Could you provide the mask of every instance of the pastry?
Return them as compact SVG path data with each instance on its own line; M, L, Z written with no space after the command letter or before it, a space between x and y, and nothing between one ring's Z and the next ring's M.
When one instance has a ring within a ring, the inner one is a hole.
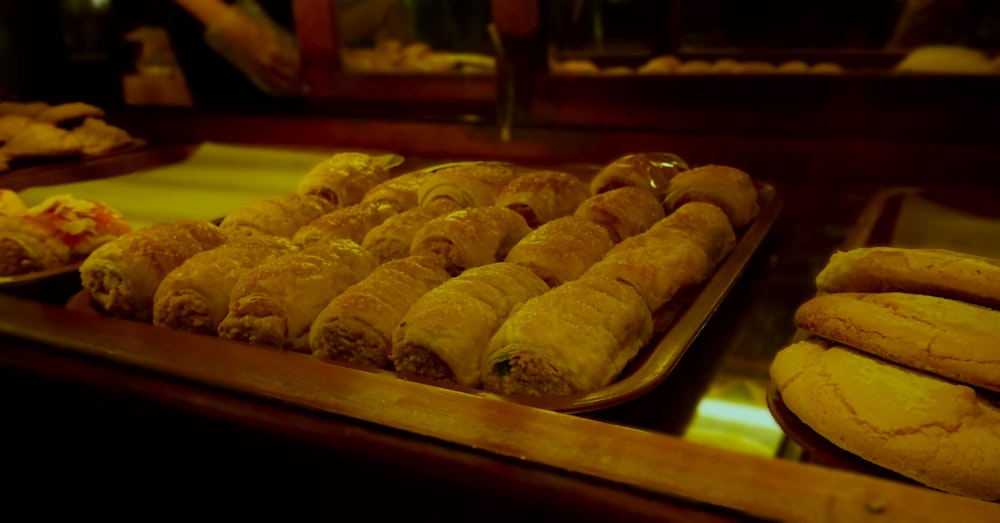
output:
M153 300L157 289L163 280L170 272L196 253L217 247L223 243L224 236L217 226L209 222L190 220L172 222L152 225L129 232L99 247L85 259L80 268L82 286L87 291L98 308L110 316L147 322L152 319Z
M70 257L70 247L51 234L51 230L32 220L27 219L22 215L0 215L0 276L15 276L43 270L61 267L69 263Z
M417 192L420 186L431 173L431 170L418 170L396 176L380 183L366 192L361 201L363 203L377 202L382 203L390 203L395 206L399 213L417 206L419 202Z
M903 292L929 295L960 300L1000 310L1000 260L985 258L939 249L908 249L893 247L866 247L835 253L816 279L817 291L824 293L847 292Z
M34 118L35 115L50 107L47 103L38 101L34 102L0 101L0 116L13 115L24 116Z
M653 322L645 301L629 284L609 279L591 278L568 282L522 304L514 310L489 341L480 368L484 390L505 394L539 396L590 392L610 384L652 336Z
M70 156L82 153L83 149L83 143L69 132L50 123L38 122L32 122L7 141L1 150L9 159Z
M34 115L36 120L53 124L69 124L78 121L82 121L87 118L103 118L105 114L104 110L96 106L82 102L70 102L52 106L45 108Z
M52 196L25 211L24 216L48 229L50 235L59 240L70 248L70 261L80 261L100 246L132 230L131 226L121 214L99 201L74 197L65 194Z
M9 115L0 116L0 142L7 142L26 129L34 121L32 118L22 115L13 114Z
M1000 311L955 300L908 293L837 293L816 296L800 306L794 316L795 325L818 336L868 352L885 359L974 386L1000 391Z
M239 278L269 259L295 249L294 245L287 239L263 234L255 234L229 240L219 247L196 253L167 275L158 287L154 296L152 321L154 325L204 335L216 335L218 326L227 313L230 294Z
M319 217L335 210L335 206L325 199L312 195L286 194L256 200L229 213L220 223L220 227L227 235L253 233L261 233L290 239L301 228Z
M590 194L595 195L614 189L627 186L633 186L647 189L651 191L661 199L665 195L669 181L679 172L689 169L687 165L680 157L670 153L640 153L622 156L605 165L594 177L589 186Z
M298 230L292 238L297 245L304 246L320 241L327 241L335 239L348 239L360 244L369 231L397 213L396 207L392 204L381 202L355 204L340 208L317 218Z
M418 190L418 200L420 205L426 205L439 198L448 199L462 207L478 207L494 205L501 189L518 176L509 165L499 162L484 162L467 162L437 170L425 179Z
M408 256L413 239L418 231L431 220L459 209L458 204L446 199L441 199L431 205L415 207L389 217L382 223L369 230L362 242L363 247L374 255L381 263Z
M489 340L515 307L547 291L549 286L528 269L512 263L499 262L472 268L432 289L418 299L409 310L394 331L392 339L392 361L397 373L403 376L414 376L472 387L480 386L480 363Z
M70 131L70 135L74 137L82 143L82 153L89 155L103 154L133 143L133 138L125 130L109 124L98 118L86 118L82 124Z
M475 207L460 210L432 219L417 231L411 245L410 254L427 256L437 259L453 277L466 269L503 260L511 248L515 244L531 231L522 216L504 207Z
M0 216L18 216L24 214L28 208L25 203L16 192L8 189L0 189Z
M1000 410L995 404L972 388L887 362L851 348L806 340L780 350L770 366L770 374L785 406L810 428L834 444L875 464L897 472L928 486L954 494L994 501L1000 498Z
M392 332L406 313L420 297L446 280L450 277L441 267L425 258L414 256L389 261L379 266L358 283L349 287L329 302L318 315L310 328L309 343L313 355L320 359L328 361L343 361L370 367L381 368L391 368Z
M662 205L651 191L632 186L627 186L607 191L590 197L579 205L574 214L604 227L608 232L613 242L618 243L627 238L646 230L665 215Z
M297 194L317 196L327 201L334 207L343 207L359 203L367 192L378 184L389 179L390 175L389 171L379 159L368 154L356 152L337 153L317 165L303 177L297 190Z
M335 297L347 288L365 278L376 267L377 261L367 252L351 240L335 240L328 242L318 242L306 248L272 258L243 275L234 286L229 301L227 315L218 326L219 337L251 344L309 353L309 330L318 313Z
M670 181L664 204L667 213L672 212L688 202L699 201L715 204L723 210L729 218L734 228L743 227L755 219L759 211L758 195L752 180L747 173L735 168L716 165L708 165L679 173Z
M576 177L563 172L553 171L533 171L516 178L504 186L496 198L495 205L508 208L522 215L531 228L535 228L554 219L571 214L589 196L586 185Z
M511 248L504 261L524 266L536 274L552 288L579 277L595 263L599 261L614 245L606 229L595 223L573 215L569 215L551 221L532 231Z

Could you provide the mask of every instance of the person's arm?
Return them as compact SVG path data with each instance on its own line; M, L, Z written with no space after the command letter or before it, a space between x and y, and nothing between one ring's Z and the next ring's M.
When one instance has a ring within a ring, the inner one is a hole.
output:
M232 10L232 7L220 0L175 0L175 2L197 19L206 27L213 25L223 18L224 16Z

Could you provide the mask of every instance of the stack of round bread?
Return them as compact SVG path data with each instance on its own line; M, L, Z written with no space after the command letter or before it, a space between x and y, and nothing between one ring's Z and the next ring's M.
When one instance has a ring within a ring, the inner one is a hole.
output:
M1000 501L1000 309L1000 261L943 250L872 247L836 253L816 279L818 295L801 305L795 315L795 325L811 336L779 351L769 372L783 404L816 433L848 452L935 489L984 500Z

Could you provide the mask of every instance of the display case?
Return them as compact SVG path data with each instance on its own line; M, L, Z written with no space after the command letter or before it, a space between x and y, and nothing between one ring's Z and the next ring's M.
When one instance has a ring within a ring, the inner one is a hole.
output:
M78 272L0 282L0 370L6 413L3 503L12 515L27 509L46 516L97 519L204 517L231 519L390 517L496 521L514 518L662 521L813 520L885 521L996 520L998 504L933 490L832 448L800 425L769 392L771 360L798 335L793 319L795 308L816 294L815 277L837 250L873 245L947 249L996 258L997 131L988 125L999 108L990 98L998 79L990 75L900 75L889 70L904 54L894 49L753 49L743 40L705 46L717 20L691 2L486 2L468 18L484 22L479 39L426 37L432 51L491 57L492 70L371 70L345 63L377 43L349 44L338 32L339 3L299 0L293 3L307 96L286 110L107 106L106 119L144 140L134 148L96 157L37 162L0 173L0 185L32 202L66 190L108 201L142 224L190 217L223 219L226 212L258 198L291 192L310 167L341 151L399 156L394 175L468 161L499 160L524 168L562 170L587 180L614 159L634 152L670 152L693 166L716 164L739 167L756 181L761 214L737 235L735 248L662 335L605 396L527 400L398 376L394 373L108 317L82 295ZM558 68L569 60L589 60L601 67L637 67L660 55L715 62L734 45L745 61L835 61L845 67L840 74L572 74ZM599 23L614 16L646 22L630 32ZM423 13L451 12L444 1Z

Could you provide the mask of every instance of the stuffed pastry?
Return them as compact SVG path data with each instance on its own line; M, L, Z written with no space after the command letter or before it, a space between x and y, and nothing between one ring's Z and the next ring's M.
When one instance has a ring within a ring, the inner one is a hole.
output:
M319 217L335 210L335 206L326 200L316 196L296 194L286 194L256 200L228 214L220 223L220 227L227 235L251 233L261 233L290 239L301 228Z
M431 205L415 207L389 217L382 223L372 228L365 236L362 243L363 247L374 255L381 263L408 256L413 239L418 231L431 220L459 209L458 205L446 199L441 199Z
M327 201L335 208L359 203L369 190L390 177L390 172L379 158L364 153L354 152L337 153L317 165L303 177L297 190L297 194L317 196Z
M227 315L219 325L218 332L220 337L256 345L268 346L301 352L310 352L308 340L309 330L314 319L329 302L347 288L365 278L376 266L376 259L351 240L334 240L330 242L319 242L301 250L288 253L272 258L243 275L234 286L229 301Z
M436 199L443 198L456 202L461 208L488 206L493 205L502 188L518 176L510 165L498 162L467 162L437 170L425 179L418 191L418 200L420 205L426 205Z
M515 307L547 291L549 286L528 269L512 263L498 262L469 269L423 295L408 311L393 333L392 360L396 371L405 377L409 375L474 387L480 386L480 362L489 340Z
M642 297L628 284L610 279L591 278L571 281L527 301L514 310L489 341L480 363L481 379L485 390L505 394L540 396L590 392L610 384L653 335L653 319Z
M497 197L495 205L506 207L522 215L530 227L535 228L554 219L571 214L589 196L586 185L578 178L567 173L555 171L533 171L516 178L504 186Z
M526 267L553 287L578 278L592 265L601 259L614 245L606 229L595 223L573 215L569 215L551 221L535 229L510 249L505 260Z
M227 313L230 293L239 278L269 259L293 250L295 246L287 239L268 235L256 234L229 240L217 248L196 253L167 275L155 292L153 306L153 325L199 334L216 335L218 326Z
M632 186L628 186L615 189L592 196L580 204L574 214L579 217L586 219L605 227L614 242L618 243L626 238L645 231L656 222L664 217L664 211L660 202L650 191Z
M590 194L595 195L622 187L630 186L648 189L660 198L665 195L670 180L678 173L688 169L687 164L679 157L670 153L639 153L624 156L616 159L606 165L595 175L590 184Z
M664 203L667 213L672 212L688 202L699 201L715 204L725 212L734 228L743 227L755 219L759 211L758 194L753 182L747 173L735 168L717 165L708 165L680 173L670 181Z
M121 214L104 203L95 200L73 197L65 194L52 196L26 210L23 216L49 229L51 235L57 238L70 248L70 261L75 262L83 259L100 246L132 230L131 226Z
M316 219L299 229L292 238L297 245L305 246L320 241L327 241L335 239L349 239L360 245L369 230L382 223L391 216L397 214L396 206L386 203L371 202L373 203L361 203L339 208Z
M366 277L331 300L315 319L310 330L309 343L313 356L328 361L343 361L376 368L389 368L393 330L415 302L428 291L438 286L450 277L441 267L425 258L415 256L391 260L377 267Z
M450 274L456 275L467 269L503 260L511 248L531 231L522 216L504 207L474 207L460 210L432 219L415 234L410 251L410 255L423 255L436 258Z
M23 215L0 215L0 276L16 276L64 266L70 262L71 248L53 235L50 229L35 221L26 219Z
M125 234L97 248L81 265L80 272L82 285L97 306L110 316L148 322L152 319L152 307L156 290L167 275L190 257L202 251L219 247L224 242L224 236L218 227L209 222L192 220L181 220L173 222L151 225Z
M361 201L363 203L376 202L393 204L399 212L415 207L419 204L417 193L421 185L433 171L427 170L418 170L396 176L378 184L365 193Z

